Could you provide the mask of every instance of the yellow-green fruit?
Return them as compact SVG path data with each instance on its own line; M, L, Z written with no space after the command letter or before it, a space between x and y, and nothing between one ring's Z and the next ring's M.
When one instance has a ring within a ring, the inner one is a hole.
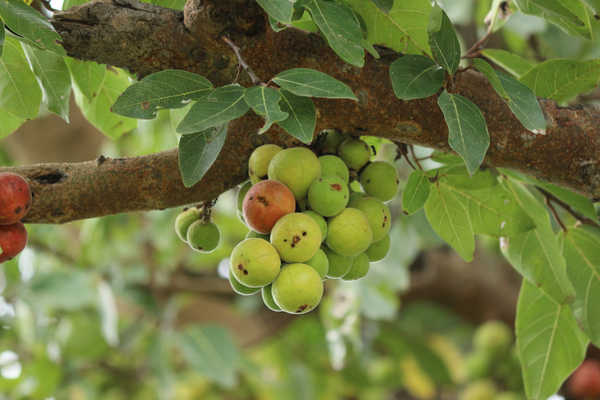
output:
M367 218L373 235L373 242L376 242L380 240L388 233L391 226L391 213L387 206L381 201L373 197L363 197L353 201L347 207L357 209L363 212Z
M481 380L470 383L457 397L457 400L493 400L497 392L497 388L493 382L489 380Z
M264 303L267 307L273 311L277 312L281 312L282 311L280 307L276 304L273 298L272 291L272 284L271 284L264 286L261 290L262 298Z
M392 200L397 194L399 185L399 175L397 170L394 165L386 161L374 161L367 166L360 174L359 180L361 187L365 193L382 201L385 202Z
M261 234L255 231L251 230L247 233L247 234L245 238L247 239L256 238L262 239L270 242L270 235L268 234Z
M316 143L323 151L331 153L335 153L341 144L345 141L351 137L347 134L343 134L333 129L324 129L320 134L317 139Z
M283 150L281 147L273 144L265 144L255 149L249 159L249 175L252 186L253 185L263 180L267 179L269 163L274 156L276 154Z
M322 241L321 235L321 231L318 225L310 216L300 213L292 213L284 216L277 221L273 227L270 239L272 244L277 250L282 260L292 263L299 262L305 262L315 255Z
M484 352L492 357L496 357L505 354L509 349L513 340L512 330L504 323L500 321L487 321L479 326L475 332L473 340L474 348L479 351Z
M308 265L300 263L292 263L284 266L273 283L272 288L272 293L274 301L283 311L294 314L301 314L309 312L317 306L322 298L323 290L323 283L317 271Z
M345 208L342 212L328 220L328 235L326 239L326 243L329 248L340 255L351 256L356 256L366 251L369 246L372 242L372 233L367 219L363 212L357 209L351 208Z
M200 215L200 211L194 207L186 210L179 214L175 222L175 229L177 234L182 241L187 242L187 232L191 224L197 221L201 218Z
M369 270L370 266L370 262L368 257L366 253L362 253L354 258L352 266L348 273L344 275L341 279L345 281L351 281L360 279L366 276Z
M349 196L349 204L355 200L360 198L368 196L366 193L362 192L351 192Z
M492 373L492 363L493 359L488 354L481 352L475 351L469 355L465 361L465 366L468 376L470 380L477 380L491 377Z
M238 212L242 213L243 211L243 202L246 195L252 186L252 182L248 181L246 183L239 188L237 193L236 196L236 204Z
M306 148L297 147L283 150L276 154L271 160L268 167L268 178L282 182L291 190L297 202L307 197L308 190L313 181L321 176L321 165L316 156L312 151Z
M260 287L256 287L254 288L246 286L242 284L236 279L231 270L229 272L229 281L232 288L235 292L241 295L246 296L252 295L256 293L261 289Z
M352 266L354 257L350 256L343 256L333 251L324 244L321 246L321 250L324 252L328 259L328 271L325 277L332 279L337 279L343 276L348 273Z
M328 175L330 176L323 176L314 180L309 189L308 194L308 201L310 208L319 214L325 217L330 217L338 214L348 205L349 192L347 184L340 178L336 176Z
M196 251L206 253L211 252L217 248L220 241L220 232L216 224L211 221L198 220L191 224L187 232L187 241L191 248Z
M347 185L349 182L349 172L348 168L342 159L336 156L330 155L326 155L318 158L319 162L320 162L322 171L321 174L323 176L331 175L336 176L343 180Z
M277 250L270 243L262 239L254 238L244 240L235 247L230 258L230 269L237 281L246 286L251 287L262 287L272 282L280 271L281 261Z
M318 249L316 254L312 258L305 262L308 265L314 268L319 274L322 280L325 280L329 267L329 262L327 257L323 250Z
M367 143L357 138L352 138L343 142L338 149L338 156L342 159L349 169L359 172L370 160L372 154L371 149Z
M390 236L388 232L381 240L372 243L366 251L370 261L375 262L383 260L387 255L390 249Z
M318 224L321 231L322 241L324 241L327 235L327 222L324 217L317 213L313 211L309 210L305 211L302 211L302 215L303 214L310 216Z

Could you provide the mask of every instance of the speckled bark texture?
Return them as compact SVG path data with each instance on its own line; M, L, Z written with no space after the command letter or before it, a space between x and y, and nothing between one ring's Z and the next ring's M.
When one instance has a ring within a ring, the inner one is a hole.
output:
M266 82L282 71L292 68L315 68L351 86L359 101L315 99L318 117L316 133L325 128L336 128L354 135L372 135L447 151L447 129L435 95L423 100L401 101L394 96L389 78L389 64L399 56L385 48L379 61L367 54L364 68L353 67L342 62L319 35L294 29L275 33L268 25L266 16L252 0L189 0L184 13L130 0L99 0L55 14L53 23L62 37L68 54L74 57L114 65L136 73L141 77L160 70L175 69L187 70L205 76L216 86L232 83L237 73L238 63L234 52L220 37L226 35L240 47L245 59L260 79ZM223 151L205 178L191 189L184 189L179 175L176 150L131 159L108 160L98 167L95 162L66 165L43 165L0 169L14 171L30 179L35 196L34 205L27 217L29 223L59 223L123 212L169 208L196 201L212 199L245 179L247 160L253 148L266 141L290 146L293 140L276 126L260 138L254 133L261 124L260 119L251 112L231 125ZM450 92L465 96L478 105L487 121L491 142L484 165L509 168L566 188L592 199L600 199L600 107L584 106L561 108L552 101L540 99L548 127L546 135L535 135L524 128L482 75L471 70L456 75ZM243 73L242 85L252 85ZM55 177L45 180L39 177Z

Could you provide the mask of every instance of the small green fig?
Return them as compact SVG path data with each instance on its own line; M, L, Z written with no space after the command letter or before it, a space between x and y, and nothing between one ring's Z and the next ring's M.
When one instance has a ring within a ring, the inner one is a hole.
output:
M349 204L353 202L355 200L359 198L366 197L367 195L366 193L362 192L351 192L349 195Z
M317 306L322 298L323 290L323 283L321 278L316 270L308 265L300 263L292 263L284 266L275 280L272 285L272 293L274 301L283 311L294 314L301 314L309 312Z
M321 176L321 166L315 154L310 149L299 147L282 150L272 158L268 168L268 178L274 180L284 183L293 192L296 201L300 201L307 196L308 190L313 181Z
M316 145L322 149L326 153L335 153L341 144L346 140L350 138L349 134L344 134L334 129L326 129L321 131L316 141Z
M495 320L491 320L485 322L479 326L475 332L473 339L474 348L479 351L486 353L491 357L498 357L506 353L512 344L513 338L513 334L511 328L506 324L500 321Z
M268 171L268 166L274 155L283 150L280 146L272 144L265 144L255 149L249 159L249 175L252 186L263 180L267 179Z
M245 238L247 239L256 238L262 239L270 242L270 235L268 234L261 234L255 231L251 230L247 233L247 234Z
M237 281L246 286L251 287L262 287L272 282L280 271L281 261L277 250L268 242L261 239L246 239L238 244L234 249L230 258L230 269Z
M302 215L303 214L310 216L319 226L321 232L322 240L323 242L326 238L327 234L327 222L323 216L311 210L305 210L307 211L302 211Z
M256 293L262 289L259 287L254 287L254 288L246 286L242 284L238 281L237 281L230 268L229 273L229 281L232 288L235 292L241 295L246 296L252 295Z
M372 154L371 149L367 143L357 138L351 138L341 144L338 150L338 156L342 159L349 169L359 172L370 160Z
M276 304L273 298L272 291L272 284L270 284L265 286L261 289L262 293L262 298L265 305L271 310L277 312L282 312L281 308Z
M370 266L370 262L368 257L366 253L362 253L354 258L353 263L351 268L341 279L345 281L350 281L357 280L361 279L366 276L369 270Z
M252 186L252 182L248 181L242 185L238 190L237 194L236 195L236 203L237 209L241 214L243 211L243 202L246 195Z
M466 388L461 391L457 397L458 400L493 400L493 399L497 392L497 389L493 381L489 380L479 380L469 384Z
M336 176L340 178L347 184L349 183L349 172L348 168L342 159L336 156L330 155L326 155L318 158L319 162L320 162L322 171L321 175L324 176L331 175Z
M325 277L332 279L337 279L343 276L348 273L352 266L354 257L350 256L343 256L335 252L327 247L327 245L323 244L320 249L324 252L328 259L328 271Z
M366 251L370 261L375 262L383 260L387 255L390 249L390 237L389 232L380 240L371 244Z
M187 241L191 248L196 251L206 253L211 252L217 248L220 241L220 230L214 222L202 219L191 224L187 232Z
M319 274L322 280L325 280L329 267L329 262L327 257L323 250L318 249L316 254L311 258L304 263L314 268Z
M365 193L382 201L385 202L392 200L397 194L399 186L399 175L395 166L387 161L374 161L367 166L360 174L359 180L361 187Z
M311 209L324 217L331 217L340 213L345 208L348 203L349 193L347 184L339 177L328 175L330 176L323 176L315 180L311 185L308 192L308 202Z
M187 209L180 213L176 219L175 224L175 229L178 236L182 241L187 242L187 232L190 226L201 218L201 212L197 208L194 207Z
M388 233L391 226L391 213L387 206L381 201L373 197L363 197L353 201L347 207L358 209L364 213L369 223L373 236L373 242L376 242L380 240Z
M282 260L292 263L297 262L305 262L315 255L322 241L321 235L321 231L318 225L310 216L300 213L292 213L284 216L276 222L270 236L271 243L277 250Z
M363 212L357 209L351 208L346 208L339 214L333 217L328 220L328 235L326 239L326 244L330 249L339 254L349 256L356 256L366 251L372 241L372 232L367 219Z

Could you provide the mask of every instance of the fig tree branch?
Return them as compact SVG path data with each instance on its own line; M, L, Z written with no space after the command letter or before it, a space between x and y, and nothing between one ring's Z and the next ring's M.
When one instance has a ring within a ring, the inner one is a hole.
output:
M225 35L233 40L258 78L265 83L282 71L292 68L313 68L326 73L350 86L359 101L315 99L318 119L315 132L328 128L338 129L354 136L372 135L449 152L447 129L435 95L421 100L403 101L394 96L389 77L389 64L400 55L382 47L380 60L367 55L363 69L343 63L319 35L291 28L275 33L269 26L266 16L254 1L238 0L189 0L183 13L132 0L97 0L56 14L53 23L63 39L63 45L70 56L124 68L142 77L161 70L178 69L200 74L217 86L234 82L238 68L238 60L234 52L220 37ZM231 124L223 151L205 178L191 189L184 189L179 175L176 149L133 159L110 160L101 166L92 163L1 168L20 173L32 181L36 198L26 223L60 223L123 212L162 209L214 198L245 179L246 162L253 148L266 141L289 146L294 140L276 126L259 138L255 133L261 125L260 118L250 113ZM551 100L539 99L547 124L546 135L536 135L525 129L483 76L477 72L469 70L455 76L453 93L467 97L479 107L487 121L491 142L483 165L509 168L568 189L594 200L600 199L600 107L588 105L561 107ZM243 77L240 83L245 86L253 85L248 77Z

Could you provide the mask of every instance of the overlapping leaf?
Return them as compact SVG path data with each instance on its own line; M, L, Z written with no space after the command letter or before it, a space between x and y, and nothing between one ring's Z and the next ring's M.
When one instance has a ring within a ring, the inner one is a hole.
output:
M259 131L259 135L265 132L270 128L273 123L284 120L290 115L287 113L282 111L278 103L281 98L281 94L277 91L270 88L260 86L257 86L246 89L244 96L247 103L256 113L265 117L266 121L264 126Z
M523 59L519 56L508 52L509 51L494 49L483 49L482 54L509 73L518 79L525 73L532 68L534 65Z
M50 51L60 56L66 56L66 51L56 42L62 40L60 36L54 29L47 19L42 16L38 11L27 5L21 0L4 0L0 2L0 17L11 30L33 42L45 49Z
M4 53L0 60L0 107L17 117L23 119L32 119L37 116L42 97L42 93L34 74L31 70L24 56L19 49L11 41L6 41L4 45Z
M0 139L4 138L15 131L26 119L19 118L1 108L0 109Z
M523 369L523 378L527 398L540 400L547 399L556 392L564 381L570 374L583 360L588 341L579 329L568 305L560 305L527 280L523 280L517 307L516 326L517 346Z
M594 16L599 16L600 14L600 0L580 0L596 15Z
M244 99L245 89L237 84L231 84L216 89L206 98L200 100L193 105L188 113L177 128L177 133L187 134L199 132L237 118L245 114L250 108Z
M280 73L272 80L281 87L298 96L329 98L341 98L357 100L351 89L343 83L322 72L310 69L300 68L294 68Z
M304 143L309 143L312 141L316 123L316 110L314 104L310 98L298 96L282 88L279 92L281 95L281 99L279 102L280 109L289 115L285 120L276 123L291 135Z
M384 14L389 14L393 6L394 0L369 0L372 1Z
M547 14L554 17L567 20L584 27L584 22L579 19L571 10L563 5L560 1L552 0L528 0L534 4Z
M436 2L431 12L427 28L427 32L429 36L429 43L434 57L438 62L452 76L458 67L461 58L460 45L452 23L442 8Z
M179 143L179 165L182 178L185 187L190 187L199 182L212 165L218 156L222 148L226 138L227 128L227 123L209 128L203 131L187 135L183 135Z
M514 0L520 10L524 13L541 17L559 27L568 34L572 36L580 36L592 40L592 33L591 26L588 14L585 8L579 0L562 0L558 2L554 0Z
M412 214L420 210L428 200L431 192L431 183L428 177L424 174L422 170L415 170L410 175L402 192L402 204L403 212L408 215Z
M43 94L42 100L45 107L50 111L56 114L69 123L69 101L71 93L71 77L68 69L63 57L57 55L52 53L34 48L24 44L22 44L25 54L42 90Z
M291 24L291 19L293 12L293 7L296 0L256 0L259 4L269 15L271 17L285 24Z
M167 109L182 108L191 101L205 98L213 89L212 84L204 77L186 71L172 70L166 70L148 76L130 86L117 100L112 107L112 111L116 114L138 119L152 119L156 117L156 112L161 109Z
M567 232L561 232L559 239L562 249L562 253L567 263L567 273L575 289L576 297L570 305L577 323L596 346L600 346L600 314L597 309L600 302L600 238L598 229L585 227L571 229Z
M360 24L356 16L348 6L337 2L332 2L320 0L311 0L302 4L310 12L313 20L318 27L320 32L326 37L327 41L333 50L345 61L353 65L360 67L364 66L364 50L362 46L362 40L363 38Z
M5 40L5 30L4 25L1 20L0 23L0 56L2 56L3 52L3 48Z
M594 221L598 222L598 218L593 203L587 198L581 195L572 192L566 189L548 183L540 182L535 183L561 200L565 202L574 209Z
M486 122L481 112L477 106L469 100L459 95L452 95L445 90L437 101L442 111L449 130L449 146L463 158L470 174L473 174L482 163L490 143L489 134Z
M405 55L392 63L390 66L390 77L394 92L399 99L407 100L418 99L428 97L436 93L442 85L444 80L444 72L443 68L430 58L420 55Z
M478 170L471 176L464 164L459 164L451 167L444 171L440 178L444 182L453 187L468 190L479 190L488 188L497 185L498 181L488 168L486 171Z
M65 60L70 71L72 79L79 90L88 101L92 101L97 94L106 75L106 65L101 65L91 61L83 61L68 57Z
M563 59L561 60L549 60L533 68L526 73L522 75L519 81L533 90L538 96L543 97L550 98L558 102L563 102L583 92L591 90L598 86L600 79L600 60L585 61L581 62L572 60Z

